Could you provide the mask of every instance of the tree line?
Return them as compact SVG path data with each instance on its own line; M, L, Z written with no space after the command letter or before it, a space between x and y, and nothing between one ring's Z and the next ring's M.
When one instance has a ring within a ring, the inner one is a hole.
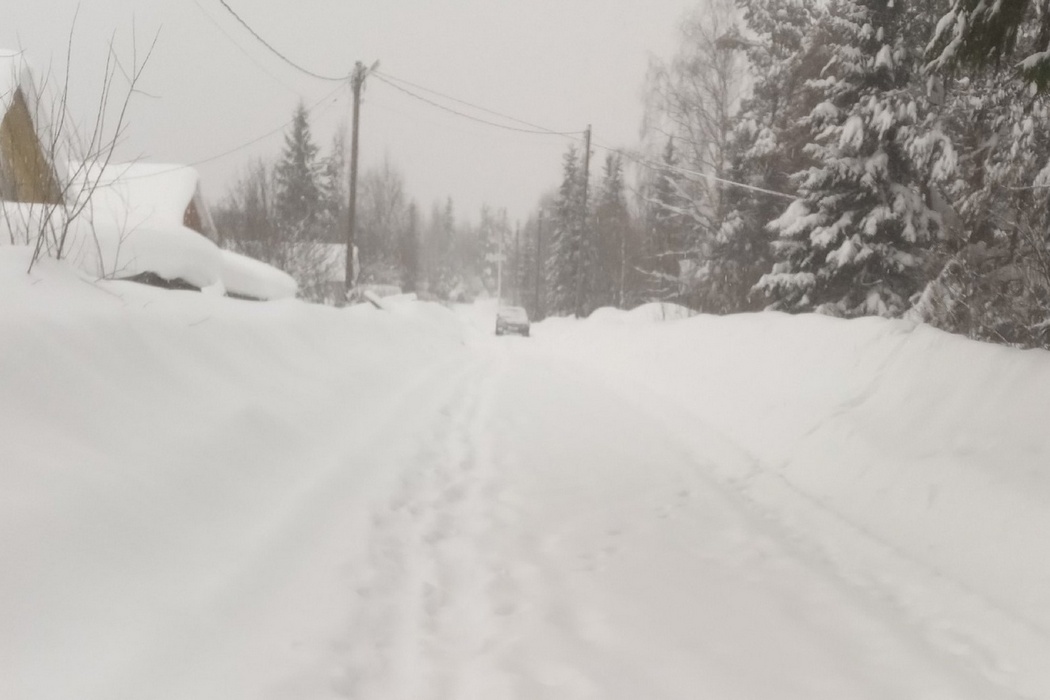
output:
M345 252L349 197L348 152L345 129L337 131L325 154L312 137L308 110L300 103L296 108L279 157L252 161L214 209L214 217L224 245L287 271L298 281L302 298L336 305L345 302ZM355 241L360 265L357 282L363 285L383 285L441 300L468 301L483 293L495 293L496 277L495 261L489 259L502 239L509 238L510 224L505 210L483 205L476 222L457 216L451 196L424 212L407 191L404 176L388 156L378 165L365 169L359 178Z
M585 314L602 304L626 306L653 299L673 301L710 314L768 309L850 316L910 317L976 338L1023 346L1050 346L1050 122L1046 93L1050 80L1050 43L1045 2L979 3L972 0L933 0L921 3L896 0L711 0L683 23L675 56L650 66L643 148L624 154L638 175L632 206L625 206L622 157L608 154L595 199L584 208L580 150L573 143L564 156L561 187L538 208L551 222L542 313Z

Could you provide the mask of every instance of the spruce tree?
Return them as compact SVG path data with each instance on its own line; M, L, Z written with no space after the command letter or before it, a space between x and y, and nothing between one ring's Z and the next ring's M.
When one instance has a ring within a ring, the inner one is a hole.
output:
M584 266L584 248L583 193L579 154L572 144L563 157L563 178L558 193L551 222L551 234L546 273L548 298L547 311L555 315L570 315L578 312L577 297L581 276L587 272Z
M816 38L827 46L831 57L819 76L806 84L820 99L803 121L811 138L804 150L815 164L795 175L799 196L769 227L779 236L774 245L776 263L771 273L764 275L757 285L772 296L778 308L794 311L818 311L844 316L901 314L908 308L910 298L922 288L925 255L935 242L940 219L927 203L930 181L949 176L954 165L954 150L934 126L918 78L922 58L914 48L925 10L893 0L833 0L823 22L815 28Z
M932 32L926 53L931 69L947 73L960 69L978 72L987 68L997 69L1016 66L1018 76L1039 93L1050 91L1050 2L1046 0L1000 0L992 3L987 0L951 0Z
M290 237L309 236L313 234L312 230L322 213L324 206L320 181L321 167L318 161L318 148L312 140L307 110L301 101L296 108L290 130L285 136L285 145L281 160L277 163L275 173L275 206L278 219L285 236Z

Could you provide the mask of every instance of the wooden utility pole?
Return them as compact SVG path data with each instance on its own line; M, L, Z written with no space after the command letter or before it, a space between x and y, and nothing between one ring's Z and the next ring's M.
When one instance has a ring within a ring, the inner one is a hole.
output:
M503 247L503 241L504 235L501 229L498 236L498 251L495 257L497 264L497 309L502 308L502 268L504 260Z
M588 124L585 134L585 143L583 156L581 229L577 254L577 277L576 314L578 318L583 316L583 307L585 286L584 279L586 272L584 268L584 257L587 239L589 166L591 147L591 125Z
M537 223L536 248L535 261L535 294L533 314L534 314L534 320L541 320L542 317L540 303L540 289L542 264L541 255L541 244L543 229L544 210L540 208Z
M351 76L351 84L353 95L352 129L348 216L347 245L345 275L346 294L348 298L352 289L356 284L355 257L354 253L355 248L356 200L358 163L360 97L365 79L369 71L375 68L378 64L373 64L372 68L366 69L362 62L358 61Z
M515 248L514 252L515 268L515 286L514 297L516 306L521 306L524 304L522 291L523 285L523 267L520 252L520 223L516 223L515 230Z

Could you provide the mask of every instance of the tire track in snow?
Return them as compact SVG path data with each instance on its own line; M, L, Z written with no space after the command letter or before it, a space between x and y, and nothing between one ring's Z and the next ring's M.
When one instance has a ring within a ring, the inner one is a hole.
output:
M352 626L347 671L334 687L340 696L358 699L495 698L510 697L510 682L498 663L502 645L517 608L517 589L498 560L500 527L498 472L489 436L490 409L501 369L489 362L459 379L427 430L417 437L415 455L402 467L403 475L393 496L373 510L370 554L355 590L359 612Z

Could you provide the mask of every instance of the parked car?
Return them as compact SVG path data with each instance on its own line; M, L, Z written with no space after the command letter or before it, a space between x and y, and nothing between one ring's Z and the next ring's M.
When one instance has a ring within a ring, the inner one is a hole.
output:
M530 324L526 310L520 307L507 306L499 308L497 312L496 327L495 332L497 336L508 334L518 334L525 337L529 337Z

